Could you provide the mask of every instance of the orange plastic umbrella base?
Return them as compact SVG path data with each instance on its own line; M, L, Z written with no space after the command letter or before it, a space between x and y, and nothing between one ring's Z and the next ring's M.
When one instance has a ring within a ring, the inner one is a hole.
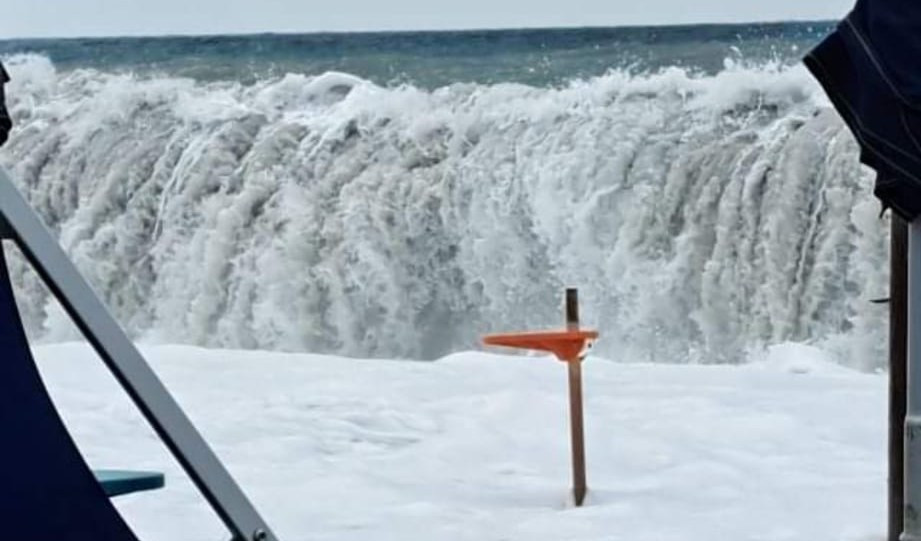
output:
M595 340L598 336L598 332L593 330L575 330L571 331L551 331L514 333L489 335L483 338L484 344L489 345L550 352L560 360L566 362L576 362L588 342Z

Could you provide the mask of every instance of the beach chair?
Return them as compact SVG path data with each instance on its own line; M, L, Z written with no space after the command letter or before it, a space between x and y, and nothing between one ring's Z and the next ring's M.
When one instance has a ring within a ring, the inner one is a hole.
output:
M3 538L33 541L130 541L138 539L108 499L112 496L162 486L162 476L153 472L91 472L62 421L34 363L13 294L4 251L14 243L57 298L228 529L233 541L273 541L277 539L154 373L81 276L13 184L6 171L0 168L0 239L12 241L0 246L0 515L3 519Z
M140 492L164 488L165 480L163 473L155 472L116 470L94 470L93 473L96 480L101 486L106 495L110 498Z

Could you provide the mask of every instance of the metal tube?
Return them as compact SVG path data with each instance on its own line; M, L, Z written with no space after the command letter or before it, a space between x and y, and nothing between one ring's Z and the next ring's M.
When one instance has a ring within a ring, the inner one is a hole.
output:
M5 171L0 167L0 215L8 226L6 231L108 367L115 377L233 535L240 541L276 541L276 537L147 363L13 184Z
M921 541L921 219L916 219L909 224L908 261L908 336L907 397L907 411L905 423L904 491L904 530L901 537L902 541Z

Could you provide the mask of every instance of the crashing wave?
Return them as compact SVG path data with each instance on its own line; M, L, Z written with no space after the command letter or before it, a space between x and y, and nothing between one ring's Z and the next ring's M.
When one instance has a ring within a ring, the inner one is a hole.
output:
M693 75L676 67L643 76L620 71L551 89L509 84L456 84L431 91L407 85L386 88L347 74L289 75L248 85L82 70L60 73L42 56L12 58L11 110L19 126L0 158L119 319L142 339L225 347L330 352L349 355L427 358L476 345L479 333L489 330L555 326L561 318L560 298L563 285L580 286L584 318L602 330L601 352L612 359L716 362L738 360L749 347L789 340L820 342L840 353L846 363L872 368L883 363L885 311L866 302L886 292L886 227L871 196L869 174L858 165L855 142L801 67L729 65L715 76ZM13 269L32 331L57 340L72 332L35 278L18 265Z

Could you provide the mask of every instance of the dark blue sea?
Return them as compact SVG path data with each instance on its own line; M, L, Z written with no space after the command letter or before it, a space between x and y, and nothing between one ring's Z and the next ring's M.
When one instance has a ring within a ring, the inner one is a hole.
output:
M482 83L515 82L538 86L559 85L571 80L598 76L613 68L649 72L676 66L711 74L723 69L726 58L756 64L770 62L795 63L805 51L831 29L831 22L797 23L607 28L502 30L440 32L354 33L173 37L14 40L0 41L0 56L33 53L49 57L59 70L90 68L108 71L169 74L205 81L224 80L248 82L289 73L315 75L330 71L346 72L383 85L407 83L432 88L458 82Z

